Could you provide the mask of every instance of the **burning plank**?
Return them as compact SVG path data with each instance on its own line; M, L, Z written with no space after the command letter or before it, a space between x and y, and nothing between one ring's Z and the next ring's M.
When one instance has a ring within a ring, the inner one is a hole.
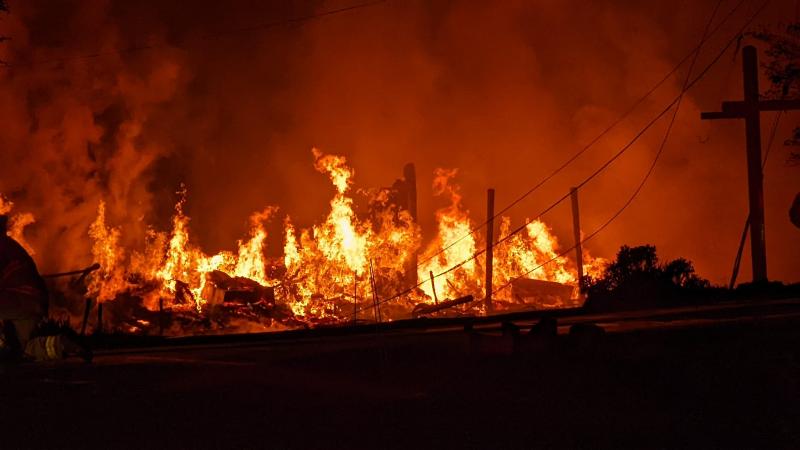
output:
M202 291L201 296L208 301L208 305L218 305L226 302L248 304L265 301L271 304L275 302L274 288L261 285L260 283L245 277L233 277L219 270L215 270L206 274L206 283Z
M469 303L475 300L472 295L468 295L451 300L446 300L433 305L429 304L419 304L412 310L412 317L417 318L434 313L460 305Z
M539 280L535 279L520 278L512 281L512 296L518 303L529 304L549 308L571 305L576 302L571 298L576 287L552 281Z

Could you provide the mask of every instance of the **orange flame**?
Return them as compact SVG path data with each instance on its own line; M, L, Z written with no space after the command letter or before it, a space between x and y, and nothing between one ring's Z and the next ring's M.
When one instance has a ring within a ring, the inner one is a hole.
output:
M476 241L472 234L468 211L464 210L461 204L461 197L458 187L451 184L451 180L457 174L457 170L435 169L433 186L435 195L449 195L451 201L450 205L437 211L438 233L436 237L422 254L423 263L417 272L420 279L427 279L431 272L437 276L455 265L463 263L460 267L434 279L436 294L441 298L454 298L471 292L479 292L482 285L475 259L470 259L476 252ZM433 287L428 282L421 287L431 302L434 298Z
M91 251L95 261L100 264L100 270L93 275L88 286L89 293L101 302L111 300L121 291L127 287L124 278L124 269L122 265L124 257L124 250L119 246L120 230L106 226L105 202L101 201L98 206L97 218L90 227L89 234L94 241Z
M16 241L31 255L37 254L34 249L25 238L24 233L25 228L35 222L35 218L33 214L28 212L21 212L10 216L6 233L10 237ZM0 193L0 215L8 215L14 207L14 203L8 200Z
M191 305L200 312L209 301L205 288L209 272L220 271L234 277L244 277L263 285L275 287L276 301L287 306L297 318L309 321L349 318L353 310L371 305L373 294L381 300L409 288L409 264L420 249L422 238L421 230L409 213L391 202L386 190L369 191L369 218L357 217L350 192L355 173L342 156L327 155L313 148L314 168L328 176L335 189L325 221L304 229L297 230L290 217L285 217L282 262L286 274L273 280L265 254L267 233L265 224L278 210L273 206L251 215L249 238L238 241L237 250L208 255L190 241L189 217L184 212L186 189L181 187L170 234L149 231L144 252L131 252L130 262L126 267L124 250L119 247L120 230L105 225L105 205L101 203L97 219L89 231L94 243L93 253L104 268L92 291L105 301L126 289L125 268L161 285L144 303L152 309L155 299L189 297ZM390 319L407 314L416 303L433 301L434 288L440 300L470 294L482 296L485 258L476 256L476 251L484 245L471 231L474 226L463 204L459 188L453 181L458 170L435 169L433 186L435 194L449 197L449 205L436 212L437 234L420 255L422 263L414 269L419 280L427 280L431 272L439 277L393 302L387 315ZM552 232L543 222L536 220L495 248L494 285L499 286L522 274L532 278L574 285L577 279L569 258L558 256L558 243ZM602 270L602 261L589 257L587 251L585 265L588 273ZM503 217L500 224L500 238L509 234L510 219Z

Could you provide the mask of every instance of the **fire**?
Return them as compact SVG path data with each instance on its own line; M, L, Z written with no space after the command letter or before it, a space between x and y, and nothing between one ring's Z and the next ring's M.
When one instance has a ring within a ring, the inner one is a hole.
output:
M5 215L9 213L13 208L13 202L8 201L4 196L0 195L0 215Z
M179 200L175 207L175 214L173 217L173 228L166 255L165 262L161 268L156 274L157 277L165 282L166 288L170 291L176 291L176 281L187 281L192 279L194 274L192 269L196 269L198 264L199 255L195 255L193 249L189 247L189 218L184 214L183 209L186 199L186 190L183 185L178 193L179 195ZM198 302L198 309L200 305Z
M219 271L231 277L239 277L246 278L265 286L275 283L267 276L267 264L264 254L267 235L264 223L277 211L277 207L268 207L250 217L251 230L249 240L238 242L238 251L234 253L225 251L212 255L207 255L190 241L189 217L184 213L187 191L183 185L178 192L179 198L172 221L173 225L163 260L149 276L158 280L162 283L160 294L183 300L188 300L200 312L210 299L206 297L205 289L209 273ZM153 232L150 245L157 247L165 239ZM140 261L152 261L152 257L140 257ZM149 254L157 254L157 250L150 248Z
M264 257L265 241L267 237L267 233L264 227L264 223L277 211L277 207L268 207L264 211L253 214L250 218L251 228L251 238L245 243L239 241L238 257L234 271L234 275L241 277L248 278L263 285L268 285L274 281L267 278L266 265Z
M273 259L267 257L267 225L278 207L268 207L250 217L250 235L238 241L235 250L208 255L192 242L189 217L185 213L187 189L180 187L170 232L149 231L142 249L128 252L120 246L122 230L106 225L105 204L99 203L97 218L88 231L94 243L92 254L103 269L92 278L90 292L103 302L121 295L133 295L133 284L156 287L141 294L144 306L153 309L161 303L172 309L202 312L221 301L209 287L210 280L219 280L221 273L233 280L246 280L270 290L276 304L297 320L308 323L345 320L372 306L373 299L394 299L382 314L389 319L403 317L417 304L467 295L483 296L484 288L485 245L462 201L458 185L453 182L458 172L454 169L435 169L433 185L435 194L449 199L448 205L436 211L437 231L432 240L422 249L422 232L410 213L396 203L390 188L362 191L368 198L368 214L356 214L352 195L355 173L343 156L331 155L312 149L315 170L329 177L333 190L328 212L324 220L307 228L297 228L289 216L284 217L282 257ZM495 247L493 287L502 286L519 276L571 285L577 284L574 264L565 256L560 256L558 243L551 229L540 220L530 221L520 233L510 236L511 219L502 217L499 226L500 243ZM589 274L602 270L603 262L587 255L584 262ZM501 289L494 296L511 299L510 290ZM481 314L482 302L467 307Z
M92 252L94 259L101 267L99 274L92 278L88 287L90 295L94 296L100 302L112 300L118 293L126 288L123 265L124 251L119 245L120 229L106 226L105 203L101 201L98 207L97 217L89 229L89 234L93 241Z
M539 220L527 221L524 231L513 236L505 243L498 246L495 252L496 267L493 282L498 285L508 284L509 280L523 273L529 278L550 281L554 281L564 284L577 284L577 277L573 268L568 267L569 262L567 258L558 254L558 243L550 228ZM505 217L501 219L500 232L500 238L508 236L511 226L509 218Z
M33 214L28 212L22 212L11 215L8 222L7 235L16 241L31 255L35 255L35 251L25 238L24 233L25 228L35 222L35 218ZM0 215L8 215L14 207L14 203L8 200L0 193Z
M330 203L331 209L326 222L319 226L314 227L313 234L316 244L327 260L332 262L341 268L358 276L363 275L368 266L367 247L371 231L368 223L358 225L352 208L353 200L345 195L352 182L353 171L346 166L345 158L341 157L321 154L318 149L312 149L316 160L315 167L320 172L327 173L337 191Z
M474 225L469 218L469 212L463 208L458 187L452 184L452 179L458 174L456 170L436 169L433 186L435 195L449 195L450 205L437 211L438 234L422 255L422 263L417 274L420 280L428 280L433 273L433 282L423 283L421 287L430 302L434 299L434 294L440 298L454 298L469 294L481 295L485 292L484 275L486 256L479 256L478 247L485 248L485 242L477 241ZM493 250L494 269L492 283L495 297L510 297L509 292L510 281L522 275L527 278L577 286L577 278L575 270L568 258L559 254L559 247L556 237L545 223L539 220L526 220L527 224L521 232L511 235L511 219L503 216L500 220L498 243ZM592 259L587 253L586 261L593 274L602 269L603 262Z
M476 252L476 243L473 235L468 211L464 210L461 204L462 199L458 187L451 184L451 180L457 174L457 170L435 169L433 186L435 195L449 195L450 205L437 211L438 233L421 257L424 262L418 270L418 276L421 280L428 279L431 273L438 275L456 264L464 263L460 267L444 275L434 278L436 296L442 298L453 298L473 292L479 292L482 288L479 269L473 256ZM434 300L434 289L428 282L421 287L430 300Z
M357 304L367 298L367 293L371 294L371 281L368 276L370 263L380 268L377 275L383 288L397 285L402 277L403 264L419 246L419 229L406 211L400 211L388 205L385 197L377 193L372 200L378 211L373 220L360 220L353 211L353 199L347 195L355 173L346 164L345 157L325 155L314 148L315 169L328 175L336 191L330 203L330 210L325 221L308 229L302 230L298 241L297 232L288 217L285 223L284 263L292 286L285 294L285 299L297 316L337 317L343 315L336 311L335 304L349 301Z

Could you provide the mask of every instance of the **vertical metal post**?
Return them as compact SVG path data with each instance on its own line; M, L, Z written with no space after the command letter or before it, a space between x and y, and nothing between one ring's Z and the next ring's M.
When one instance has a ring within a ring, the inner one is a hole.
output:
M761 155L761 140L757 54L754 46L746 46L743 50L743 66L744 100L746 104L746 133L747 153L751 246L753 281L762 281L767 280L767 270L765 236L763 188L763 177Z
M494 205L495 189L487 189L487 201L486 248L486 259L485 304L487 313L493 312L492 294L493 286L493 264L494 224Z
M570 190L571 201L572 205L573 227L575 247L576 257L576 263L579 289L580 293L584 293L586 285L585 283L582 258L582 252L581 239L578 194L577 188L573 187Z

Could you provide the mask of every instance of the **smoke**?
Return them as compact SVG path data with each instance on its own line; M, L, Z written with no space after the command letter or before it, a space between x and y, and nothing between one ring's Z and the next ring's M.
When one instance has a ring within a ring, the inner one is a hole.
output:
M494 187L501 207L535 184L602 130L696 45L715 1L695 2L575 1L507 2L395 0L301 23L257 28L262 25L353 4L343 1L250 2L133 2L59 0L10 2L11 13L0 22L0 33L14 38L0 49L0 58L17 64L0 72L0 191L37 219L25 232L41 267L64 270L91 263L87 232L101 200L106 200L108 224L120 228L123 246L140 246L148 224L166 230L180 183L188 186L187 214L192 217L192 234L209 253L231 248L245 236L250 214L276 204L301 229L323 218L335 193L327 179L315 171L311 147L346 157L355 170L356 186L389 186L407 161L418 164L420 224L429 236L435 232L434 209L443 206L431 191L434 168L457 168L464 204L476 222L484 220L485 188ZM699 273L721 283L727 276L747 210L742 123L700 123L699 110L717 110L720 100L740 97L739 65L728 54L685 99L663 159L640 197L612 226L586 245L594 254L611 257L620 244L656 244L664 257L684 256L695 261ZM606 160L678 93L686 71L680 71L622 124L573 165L510 212L515 225L535 215ZM658 148L666 123L662 121L604 174L581 191L582 224L587 234L604 222L623 202L640 180ZM766 198L771 277L795 281L800 244L784 213L798 189L797 176L775 159L767 168ZM702 67L756 6L748 2L708 44L698 63ZM565 203L543 218L567 246L571 244L569 205ZM281 254L281 220L272 221L268 252ZM759 22L776 21L790 2L774 2ZM723 0L717 20L736 3Z

